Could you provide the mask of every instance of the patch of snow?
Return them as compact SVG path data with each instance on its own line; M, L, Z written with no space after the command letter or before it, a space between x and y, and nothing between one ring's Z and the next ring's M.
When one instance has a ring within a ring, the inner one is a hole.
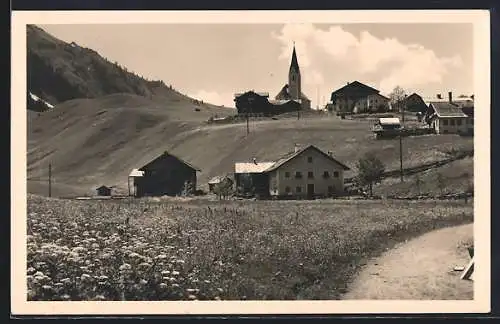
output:
M32 99L36 101L38 101L41 99L39 97L34 94L30 92L31 93L29 93Z
M34 101L39 102L37 101L42 101L42 103L44 103L47 107L51 109L55 107L54 106L48 102L44 100L41 99L41 98L34 94L30 92L29 93L30 96Z

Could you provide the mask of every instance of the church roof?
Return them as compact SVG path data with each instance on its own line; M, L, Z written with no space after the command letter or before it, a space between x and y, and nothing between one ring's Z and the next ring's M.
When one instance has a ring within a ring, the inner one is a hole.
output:
M292 99L289 93L288 88L288 84L285 84L279 92L275 97L276 100L290 100ZM301 100L309 100L309 99L302 91L301 94Z
M294 68L297 71L299 71L299 67L296 52L295 47L294 45L293 50L292 57L290 67L290 69Z

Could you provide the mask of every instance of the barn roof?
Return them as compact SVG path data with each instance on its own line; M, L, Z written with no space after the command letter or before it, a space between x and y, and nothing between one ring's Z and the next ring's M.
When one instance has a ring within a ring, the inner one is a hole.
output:
M144 171L141 171L137 169L134 169L130 172L129 177L142 177L144 175Z
M382 125L400 125L400 121L399 118L379 118L379 123Z
M240 93L235 93L234 96L236 98L240 97L244 95L253 93L263 97L269 97L269 93L267 92L256 92L252 90L251 90L249 91L248 91Z
M324 156L328 159L338 164L343 167L344 170L350 170L350 168L345 165L332 157L331 155L325 153L321 150L313 145L309 145L301 149L296 152L290 153L284 156L275 163L269 169L265 170L266 172L275 170L292 160L296 157L300 155L304 152L310 150L310 149L315 150Z
M110 186L102 185L100 187L96 188L96 190L103 189L111 189L114 187Z
M275 164L275 162L259 162L255 163L235 163L235 173L262 173Z
M352 90L357 88L364 91L374 94L379 93L379 90L376 89L362 83L358 81L353 81L355 82L351 82L344 86L334 91L331 95L332 97L341 93Z
M151 164L159 160L168 156L170 156L176 159L182 163L195 170L200 172L202 171L198 168L189 163L182 159L166 151L164 153L157 157L140 168L139 167L139 171L144 171L144 169L148 167Z
M223 175L219 175L217 176L216 176L212 178L208 181L208 184L215 184L219 183L225 179L229 177Z
M448 102L430 102L429 106L433 108L435 112L438 117L467 117L467 116L462 110L459 106L453 104Z

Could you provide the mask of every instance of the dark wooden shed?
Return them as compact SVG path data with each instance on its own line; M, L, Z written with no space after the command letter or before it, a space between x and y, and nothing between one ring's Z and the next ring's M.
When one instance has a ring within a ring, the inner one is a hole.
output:
M136 197L151 196L167 196L190 195L195 193L197 184L197 171L201 171L189 163L168 152L164 153L147 164L135 171L135 176L129 175L133 178L134 194Z
M101 185L100 187L96 188L96 192L98 196L111 196L112 187L104 186L106 185Z

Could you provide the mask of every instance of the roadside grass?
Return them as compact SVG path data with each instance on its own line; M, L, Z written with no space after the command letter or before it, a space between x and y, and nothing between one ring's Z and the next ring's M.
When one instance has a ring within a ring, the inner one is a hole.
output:
M113 201L83 201L52 199L28 195L28 300L35 300L260 300L339 299L364 259L378 255L395 244L436 228L473 222L473 205L462 202L412 201L341 201L331 200L305 201L233 201L181 200L174 201L145 199Z

